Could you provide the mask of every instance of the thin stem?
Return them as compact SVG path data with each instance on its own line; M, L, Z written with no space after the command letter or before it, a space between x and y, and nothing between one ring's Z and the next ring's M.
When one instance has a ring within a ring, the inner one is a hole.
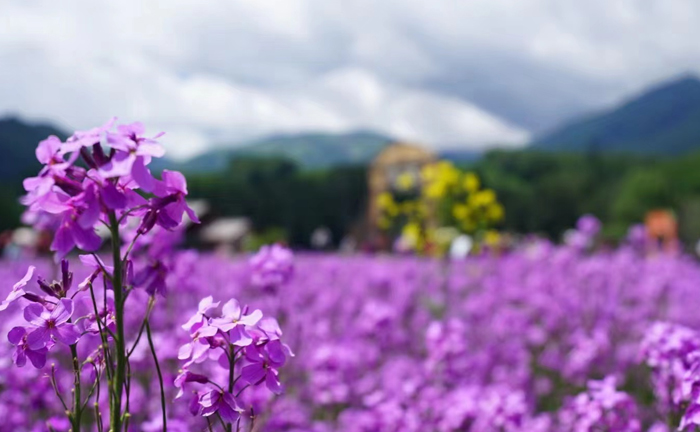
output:
M150 323L146 320L146 329L147 337L156 368L159 380L161 403L163 422L163 432L167 431L167 425L166 402L165 393L163 379L160 367L155 348L153 343L151 331L150 327Z
M144 330L146 327L152 310L154 305L154 298L150 296L147 309L136 339L127 354L127 358L130 358L137 346L139 342Z
M240 396L240 394L250 386L250 384L246 384L236 395L236 398Z
M71 420L73 424L73 432L80 432L82 412L82 405L80 372L80 364L78 360L77 345L75 344L70 345L74 375L74 394L73 411L71 415Z
M113 381L114 399L111 409L110 416L110 425L113 432L122 432L122 419L121 406L124 384L126 376L126 361L124 322L124 308L122 276L122 264L120 248L119 223L113 210L109 215L112 247L114 271L112 278L115 308L116 334L115 344L116 346L116 373Z
M101 259L99 257L96 253L92 252L91 254L95 259L102 272L104 277L110 280L111 280L111 276L102 263Z
M58 388L55 376L55 366L56 365L52 364L51 369L51 379L50 381L57 397L58 397L66 412L70 412L63 398L58 389Z
M82 406L81 411L85 410L90 399L95 392L97 392L96 400L99 400L99 388L101 376L97 367L94 363L92 363L96 376L95 382L93 384Z
M111 358L109 355L109 349L108 342L102 327L96 300L92 284L89 284L89 290L90 292L99 333L102 341L103 354L105 358L105 368L107 373L107 377L110 382L112 379Z
M231 344L229 344L229 360L230 364L229 371L229 381L228 392L233 393L235 382L234 376L235 372L235 366L236 358L235 347ZM233 425L230 424L224 429L229 432L232 432Z
M209 417L206 417L208 428L209 432L213 432L211 421Z
M136 242L140 236L142 234L138 233L137 233L129 246L123 258L123 260L125 263Z

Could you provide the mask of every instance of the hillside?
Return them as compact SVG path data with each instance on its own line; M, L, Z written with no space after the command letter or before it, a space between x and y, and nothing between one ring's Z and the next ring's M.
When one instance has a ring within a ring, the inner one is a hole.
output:
M585 151L591 149L609 152L629 152L664 155L676 155L700 148L700 80L692 75L664 83L645 92L614 109L571 122L534 140L530 147L537 149L563 151Z
M29 175L35 175L41 167L36 159L35 152L38 143L50 135L56 135L63 139L67 137L65 133L52 126L44 124L30 124L13 117L0 118L0 146L3 156L0 160L0 181L15 181Z
M221 171L225 169L229 161L236 156L281 157L290 159L305 169L317 169L340 165L366 164L388 144L392 141L390 138L370 132L353 132L344 134L334 134L314 133L287 135L278 135L258 140L236 148L220 148L203 154L183 163L179 168L186 172Z

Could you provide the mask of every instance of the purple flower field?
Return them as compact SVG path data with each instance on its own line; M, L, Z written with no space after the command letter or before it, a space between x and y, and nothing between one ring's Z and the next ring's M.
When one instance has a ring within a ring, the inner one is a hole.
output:
M158 179L147 166L164 151L155 138L144 138L142 124L114 126L110 124L74 135L65 142L53 137L39 143L37 158L44 166L38 176L25 180L26 223L53 232L52 258L0 263L0 331L0 431L237 431L374 432L649 431L696 430L700 420L700 265L689 256L651 253L637 227L618 249L592 248L600 225L592 216L583 217L563 247L533 238L506 252L487 251L454 261L405 256L296 254L278 245L264 246L255 256L231 258L178 249L185 215L196 224L197 218L186 202L187 184L183 174L165 170ZM97 234L107 228L108 242Z
M536 243L502 257L485 256L449 263L414 258L308 255L296 256L294 276L274 293L250 282L260 277L245 260L230 260L186 251L175 254L168 260L167 295L157 298L150 319L153 340L163 372L170 430L207 430L206 419L189 411L193 392L212 387L195 379L177 378L184 363L177 355L192 339L182 327L197 312L200 299L212 295L219 314L226 299L236 298L266 316L276 317L284 331L284 340L294 353L279 370L283 393L278 397L263 383L243 393L237 403L260 414L255 431L606 431L674 430L688 410L687 422L694 422L700 346L697 286L700 268L691 258L662 256L647 257L631 247L588 255L575 248ZM12 363L15 346L7 342L0 345L0 412L4 420L2 430L45 430L47 418L56 430L68 430L62 408L51 384L52 367L65 399L73 383L68 347L57 342L43 368L37 369L28 362L20 369ZM141 344L131 358L130 430L162 431L158 382L147 344ZM133 342L148 304L148 294L136 290L127 302L127 341ZM187 369L214 380L225 381L228 370L215 360L215 349L204 343L204 360ZM23 323L23 305L15 304L3 313L2 334ZM99 336L88 332L78 343L79 358L87 359L99 344ZM21 280L27 265L3 263L2 281ZM37 272L48 276L57 271L48 262L39 262ZM83 382L92 383L93 368L83 369ZM90 307L84 302L75 301L76 316ZM107 406L105 392L91 400Z

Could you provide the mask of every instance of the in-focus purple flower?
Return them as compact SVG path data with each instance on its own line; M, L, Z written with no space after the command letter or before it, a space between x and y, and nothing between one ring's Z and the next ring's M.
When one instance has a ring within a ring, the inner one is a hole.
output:
M217 413L221 416L225 423L235 423L239 418L243 410L237 402L232 394L224 392L218 389L212 389L212 390L200 396L199 403L202 408L201 411L202 416L207 417Z
M202 324L208 315L210 311L218 307L221 302L214 302L212 296L208 296L199 301L198 308L196 313L181 327L188 332L197 324Z
M245 315L237 300L232 299L225 303L222 309L222 317L218 318L212 319L212 325L220 329L221 331L229 334L231 344L242 347L249 345L253 342L252 336L246 331L246 326L255 326L263 316L261 310L256 310L249 314Z
M6 299L0 304L0 311L4 310L13 302L25 295L24 288L31 279L35 270L35 266L30 266L27 271L25 275L21 280L14 284L12 291L8 295Z
M208 337L213 337L218 333L218 329L216 327L203 325L204 326L194 326L191 330L195 331L191 334L192 340L181 347L178 352L178 359L183 360L190 359L186 365L187 366L193 363L198 363L204 360L211 346L207 340Z
M193 373L186 369L180 371L174 381L174 385L179 390L175 398L176 399L180 398L184 393L186 383L194 382L202 384L205 384L209 382L208 378L204 375Z
M117 119L114 116L103 125L84 131L77 131L61 146L61 154L72 153L77 154L82 148L96 146L94 145L99 145L103 142L104 134L110 129L111 129Z
M21 327L14 327L8 334L8 339L10 343L16 347L13 356L13 362L19 367L23 367L26 363L27 357L34 367L38 369L42 368L45 364L48 350L45 346L37 349L32 349L27 342L27 333L25 328Z
M110 146L117 151L110 161L100 169L101 174L108 178L130 176L143 191L152 192L155 186L155 180L146 166L150 163L152 157L161 157L165 154L165 150L155 139L163 134L160 134L153 138L146 138L142 136L145 131L143 124L137 122L127 125L121 125L117 127L117 133L107 133L107 140Z
M24 319L36 328L27 336L27 342L31 349L38 349L45 346L52 340L56 340L67 345L71 345L76 343L80 337L80 333L74 324L68 322L73 314L73 302L69 299L61 299L51 312L43 306L38 304L31 304L26 307L24 311Z
M282 388L278 376L278 368L285 364L286 356L279 341L273 341L261 347L252 346L246 347L245 358L250 364L246 366L242 369L241 375L244 381L252 385L257 385L264 381L268 389L276 394L282 394Z
M163 170L162 175L162 181L156 182L154 192L156 198L151 199L150 206L151 207L139 229L143 233L148 232L156 224L166 229L170 230L178 226L181 222L184 214L187 213L188 217L195 223L200 223L194 211L187 204L185 198L188 193L185 177L180 173L175 171Z

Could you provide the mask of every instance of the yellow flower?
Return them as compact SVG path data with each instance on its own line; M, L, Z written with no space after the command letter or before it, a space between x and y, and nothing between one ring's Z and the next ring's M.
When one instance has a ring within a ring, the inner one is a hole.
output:
M463 186L466 191L470 193L473 193L479 190L480 186L480 182L478 176L473 173L469 172L465 174L463 182Z
M495 246L499 244L501 236L500 235L497 231L493 230L489 230L485 232L484 237L484 243L490 246Z
M455 204L452 210L454 218L460 221L461 221L469 217L470 212L469 207L465 204Z
M494 191L489 189L486 189L479 191L474 194L470 196L470 203L476 207L486 207L496 201L496 196Z
M377 197L377 204L379 208L384 209L393 205L394 205L394 203L393 196L388 192L382 192L384 193L380 193Z
M411 172L406 171L402 173L398 176L396 180L396 184L399 190L405 191L413 188L415 184L414 178Z
M496 202L495 202L487 207L487 216L489 220L496 222L502 220L504 216L504 210L502 205Z

